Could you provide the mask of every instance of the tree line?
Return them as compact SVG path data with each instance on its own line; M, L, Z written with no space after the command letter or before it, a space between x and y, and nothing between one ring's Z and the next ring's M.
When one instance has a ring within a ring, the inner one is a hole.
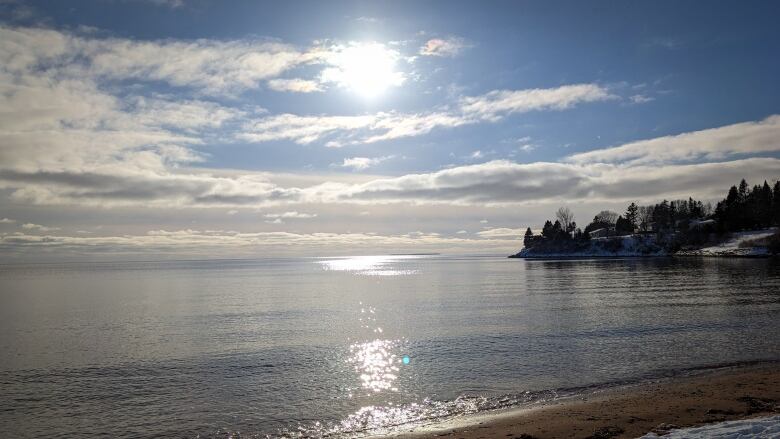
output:
M563 245L590 240L592 236L618 236L634 234L654 234L678 245L704 243L712 233L720 235L736 231L760 229L780 225L780 181L776 181L772 188L766 181L761 185L750 186L743 178L740 183L730 188L726 197L715 206L692 198L660 202L654 205L640 206L632 201L622 214L607 210L601 211L582 229L577 226L574 215L568 207L560 207L555 215L555 221L548 220L544 223L541 235L535 235L529 226L525 232L524 243L526 248L554 244Z

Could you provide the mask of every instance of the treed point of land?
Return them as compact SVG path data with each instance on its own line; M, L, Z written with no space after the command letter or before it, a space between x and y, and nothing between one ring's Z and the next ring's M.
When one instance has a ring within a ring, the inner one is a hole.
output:
M607 210L601 211L583 229L577 226L574 214L568 207L558 208L555 221L547 220L542 227L541 234L534 234L529 226L524 235L524 249L514 257L577 256L647 256L676 254L734 256L760 256L780 254L780 232L775 229L780 223L780 179L771 187L767 181L752 187L743 178L740 183L731 187L724 199L718 202L715 206L692 198L660 202L653 205L640 206L632 201L622 214ZM706 251L710 248L719 248L723 251ZM725 243L730 240L734 243L731 247ZM751 231L763 231L766 233L751 233Z

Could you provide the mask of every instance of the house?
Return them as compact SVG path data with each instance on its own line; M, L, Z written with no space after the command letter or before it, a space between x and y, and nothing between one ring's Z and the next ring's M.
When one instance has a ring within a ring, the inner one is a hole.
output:
M608 228L601 228L591 231L589 234L591 238L598 238L607 237L611 235L614 235L614 229Z
M689 228L705 228L710 226L714 226L717 222L713 219L709 219L707 220L691 220L689 224Z

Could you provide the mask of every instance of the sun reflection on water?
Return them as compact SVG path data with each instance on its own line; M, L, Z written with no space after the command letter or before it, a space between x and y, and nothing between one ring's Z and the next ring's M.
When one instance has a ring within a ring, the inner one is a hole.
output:
M356 343L350 346L350 356L348 360L354 367L359 376L362 388L376 393L387 390L394 391L399 390L392 385L398 377L399 365L403 362L393 351L398 345L398 341L382 339L377 339L368 342Z
M335 258L317 261L326 270L352 272L359 275L380 276L393 276L417 274L420 271L413 269L402 269L397 266L401 261L418 258L420 256L406 255L397 255L395 256L383 255L377 256L359 256L340 258Z

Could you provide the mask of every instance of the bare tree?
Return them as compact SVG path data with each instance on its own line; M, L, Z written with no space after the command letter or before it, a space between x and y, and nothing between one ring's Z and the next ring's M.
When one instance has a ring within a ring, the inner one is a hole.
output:
M638 210L638 226L641 231L646 232L649 230L651 222L652 222L653 208L652 206L640 206Z
M573 231L574 215L572 211L567 207L560 207L556 213L556 217L565 232L570 233Z
M707 217L711 216L713 213L713 208L711 203L707 202L702 205L702 216L706 218Z
M606 210L600 212L595 216L594 221L611 225L609 226L614 226L619 215L615 212Z

